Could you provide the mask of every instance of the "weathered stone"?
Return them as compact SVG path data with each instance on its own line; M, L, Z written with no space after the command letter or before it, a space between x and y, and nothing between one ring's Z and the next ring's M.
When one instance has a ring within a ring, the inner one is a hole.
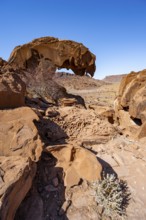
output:
M52 179L52 184L53 182L54 187L57 187L59 183L58 178L56 177Z
M89 109L79 108L75 106L65 106L67 107L62 107L58 108L59 116L53 120L67 135L71 139L77 141L81 143L92 144L99 142L100 144L101 140L101 139L107 141L108 141L110 137L114 136L114 135L116 131L112 124L108 122L107 118L99 115L99 116L93 111ZM54 130L53 125L52 128Z
M19 155L29 157L33 160L38 161L42 151L43 144L39 136L36 126L35 126L34 122L39 120L38 116L35 113L31 108L27 107L20 107L22 108L18 108L11 110L6 110L0 111L0 155L2 156L6 156Z
M10 220L14 219L15 213L20 204L25 197L30 188L31 188L32 182L36 172L36 164L30 160L30 159L18 156L13 156L7 157L1 156L0 159L0 169L2 169L4 173L3 174L2 178L3 182L0 186L0 219L3 220Z
M64 171L65 175L64 182L65 186L66 186L70 187L74 185L78 185L80 179L84 179L90 181L92 181L97 180L101 178L101 174L102 168L100 164L94 154L87 150L81 147L77 147L70 145L70 146L51 148L46 148L45 151L51 152L51 153L57 160L56 168L57 167L62 167Z
M115 110L116 114L116 116L118 120L124 129L124 126L127 131L129 130L132 136L134 136L139 139L143 138L146 134L146 132L144 135L144 125L146 118L146 89L145 85L146 81L146 70L142 70L144 71L137 72L133 72L124 77L121 83L119 91L119 96L116 102ZM125 115L128 115L129 119L128 121L126 116L126 118L125 119ZM134 124L131 126L132 122ZM121 116L124 115L124 117ZM136 130L135 131L135 132L132 131Z
M16 73L12 73L8 72L10 73L1 74L0 77L0 109L7 108L11 108L20 107L25 105L25 92L26 88L25 84L21 79Z
M83 44L72 41L66 40L59 40L58 38L48 37L44 37L42 38L38 38L27 44L25 44L21 46L17 46L13 51L8 61L11 65L16 66L20 68L25 68L31 65L31 61L33 57L34 56L38 58L43 58L52 62L56 67L60 68L64 68L71 69L78 75L85 75L83 74L88 73L92 76L94 75L95 69L95 55L92 54ZM34 60L37 62L37 59ZM45 65L45 69L47 69L46 67ZM34 62L33 65L35 65Z
M77 100L74 98L64 98L60 100L61 105L64 106L72 106L77 104Z

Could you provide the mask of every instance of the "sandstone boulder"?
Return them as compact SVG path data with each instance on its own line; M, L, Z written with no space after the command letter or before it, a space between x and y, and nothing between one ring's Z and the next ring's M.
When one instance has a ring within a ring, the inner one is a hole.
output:
M101 165L97 160L96 156L92 153L84 148L71 145L66 145L68 146L60 146L53 148L54 147L50 148L49 147L45 149L46 152L50 152L57 160L57 162L56 167L60 167L63 168L65 176L64 181L65 186L70 187L76 185L80 182L81 179L89 181L93 181L98 180L101 178L101 173L102 169Z
M36 115L34 111L27 107L20 107L22 108L18 108L11 110L1 110L0 113L0 156L6 156L19 155L29 157L33 160L36 161L38 160L41 154L43 145L39 136L38 131L34 123L34 122L39 120L38 116Z
M124 123L127 131L128 126L130 131L134 136L139 138L144 136L143 127L145 131L145 126L143 125L142 127L142 124L144 124L146 120L146 89L145 85L146 81L146 70L142 70L144 71L137 72L133 72L124 77L121 83L119 91L119 96L116 102L114 103L116 103L115 107L116 115L120 123L124 128ZM126 118L128 114L129 119L130 120L126 121L125 116ZM133 133L134 126L136 128L136 132ZM131 124L133 124L132 128Z
M0 109L7 108L11 108L23 106L25 105L25 91L26 89L25 84L21 79L16 73L12 73L8 72L4 74L1 74L0 77Z
M30 160L30 159L18 156L9 156L11 157L0 156L0 219L3 220L13 220L17 209L31 187L33 179L35 175L36 171L36 164Z

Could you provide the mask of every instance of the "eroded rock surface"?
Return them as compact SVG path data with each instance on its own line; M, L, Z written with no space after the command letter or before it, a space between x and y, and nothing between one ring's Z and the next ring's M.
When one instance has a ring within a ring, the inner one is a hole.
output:
M119 96L115 102L115 108L117 117L122 127L122 129L124 129L131 134L134 133L134 136L139 139L146 137L145 129L146 115L146 98L145 93L146 95L146 89L145 85L146 81L146 70L142 70L144 71L137 72L133 72L124 77L121 83L119 91Z
M93 76L95 69L95 56L85 47L81 44L71 41L59 40L55 38L47 37L37 39L27 44L16 47L12 53L8 62L0 59L0 77L4 79L1 83L5 82L3 87L9 85L9 80L14 78L11 90L21 94L23 93L23 104L25 94L21 83L19 84L14 76L16 73L26 85L26 103L29 107L24 107L6 110L0 110L0 167L1 215L2 220L53 220L71 220L82 219L86 220L103 219L102 211L93 197L93 193L90 182L102 179L102 171L107 173L114 174L127 181L131 191L132 201L127 200L130 204L127 209L128 219L145 219L145 178L144 174L145 166L145 154L146 150L143 144L127 138L122 135L123 129L136 135L140 138L145 137L146 124L145 119L145 71L138 73L133 73L125 78L122 82L120 90L120 95L115 103L116 116L121 124L119 128L115 122L114 111L112 108L113 104L113 100L117 93L118 83L115 87L107 84L102 86L100 81L96 83L85 75L83 84L80 76L88 73ZM70 68L78 75L74 80L68 79L72 82L67 86L67 81L63 80L59 83L59 77L55 79L54 74L57 68ZM86 78L89 79L86 86ZM9 105L11 100L7 99Z
M25 157L15 156L6 157L4 156L0 156L0 219L3 220L10 220L14 219L14 218L16 211L30 189L32 184L33 179L36 173L36 164L29 159Z
M106 117L100 115L100 112L96 112L90 109L79 108L75 106L70 106L72 107L60 107L58 111L60 113L52 120L66 133L70 140L82 143L83 142L97 142L100 137L104 137L109 139L115 135L116 131L113 125L108 121ZM53 128L52 131L53 133Z
M0 109L7 108L11 108L20 107L25 105L25 94L26 88L25 84L18 75L14 72L6 72L8 73L0 74Z
M40 138L36 127L34 123L34 122L39 120L38 116L35 113L31 108L25 107L20 107L22 108L18 108L11 110L1 110L0 113L0 156L11 156L13 155L29 157L34 161L38 161L42 151L43 144Z
M13 51L8 61L11 65L21 68L29 68L29 66L38 64L39 66L39 61L37 64L38 59L43 59L53 63L55 67L62 68L72 69L75 74L80 75L85 75L83 74L88 73L92 76L94 75L95 69L95 55L92 54L83 44L72 41L66 40L59 40L58 38L48 37L44 37L42 38L38 38L27 44L25 44L21 46L17 46ZM37 58L34 61L33 59L35 58L33 57ZM33 64L32 65L32 60L33 60ZM46 70L47 72L47 69L45 65Z
M93 181L98 180L101 178L101 174L102 168L100 164L97 160L94 154L84 148L71 145L67 145L65 146L58 146L50 148L49 147L45 149L45 152L50 152L57 160L56 167L58 167L62 168L65 176L64 179L64 185L68 187L71 187L75 185L78 185L81 180Z

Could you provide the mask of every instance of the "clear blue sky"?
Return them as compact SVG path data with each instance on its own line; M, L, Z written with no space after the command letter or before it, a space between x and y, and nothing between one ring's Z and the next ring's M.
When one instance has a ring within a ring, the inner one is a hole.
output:
M53 36L62 39L68 39L83 43L86 46L96 55L96 64L97 68L95 78L102 78L106 75L127 73L133 70L136 71L146 68L146 0L1 0L0 3L0 50L0 57L7 59L15 46L26 43L37 37L48 36Z

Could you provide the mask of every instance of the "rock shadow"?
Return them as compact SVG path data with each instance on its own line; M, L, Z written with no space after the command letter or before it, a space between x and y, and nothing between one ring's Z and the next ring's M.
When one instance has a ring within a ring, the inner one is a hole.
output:
M103 170L103 172L105 175L110 174L114 174L117 179L118 175L114 170L111 165L102 159L98 157L97 158L98 160L102 166Z
M68 137L68 136L64 130L56 123L52 120L50 119L40 118L40 120L38 121L34 121L34 123L37 129L42 141L45 145L45 146L52 145L65 144Z
M68 98L72 98L76 99L78 104L82 105L85 109L87 109L86 106L85 102L83 98L81 96L68 93L68 95L67 93Z
M63 209L62 206L65 201L65 189L63 175L63 169L60 167L55 167L57 161L58 160L49 153L43 152L42 153L41 157L37 165L37 172L32 186L30 190L17 211L14 220L54 220L68 220L67 216L66 215L66 210Z

